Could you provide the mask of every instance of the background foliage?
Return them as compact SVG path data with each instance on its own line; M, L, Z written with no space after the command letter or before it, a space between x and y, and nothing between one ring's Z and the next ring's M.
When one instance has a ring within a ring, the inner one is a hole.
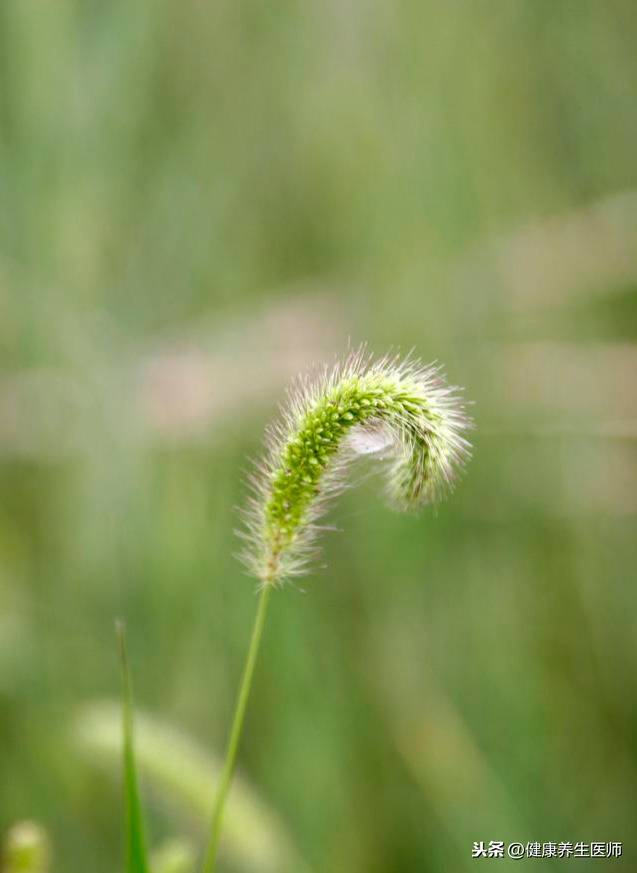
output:
M0 687L0 826L31 816L50 830L59 871L121 870L120 791L108 758L108 712L86 737L85 708L118 693L113 619L126 618L138 706L191 738L151 735L142 751L153 846L177 835L199 846L205 812L195 740L210 752L210 782L225 736L255 603L253 586L233 557L234 506L244 499L243 471L290 375L365 338L376 353L397 345L443 361L476 405L475 459L454 497L437 511L406 518L386 511L371 480L347 494L332 517L343 530L326 542L326 568L274 600L242 755L242 786L225 869L367 873L445 873L472 869L471 840L625 840L624 869L634 869L637 765L635 590L637 303L637 6L628 0L554 0L279 3L120 0L4 0L0 6Z

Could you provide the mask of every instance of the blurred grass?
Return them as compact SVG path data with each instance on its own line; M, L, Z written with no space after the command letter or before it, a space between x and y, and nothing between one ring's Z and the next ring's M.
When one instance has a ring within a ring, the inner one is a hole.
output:
M202 844L212 818L214 796L210 789L219 775L222 762L216 755L206 753L181 732L145 714L137 717L135 734L138 767L154 797L167 811L173 830L181 828ZM223 852L241 868L262 873L287 870L302 873L306 870L283 825L250 785L239 779L233 785L224 826ZM86 762L116 773L120 763L122 748L119 707L111 701L91 701L81 707L74 720L73 735Z
M130 629L138 702L218 751L223 745L254 606L254 586L234 560L233 507L246 496L241 475L287 380L299 367L365 338L377 352L398 345L441 360L476 403L476 456L455 496L436 512L410 519L391 515L369 496L374 482L348 494L333 516L345 532L328 539L325 570L274 603L240 763L313 870L373 873L463 870L474 839L626 841L625 869L634 868L637 656L635 637L636 377L637 8L629 0L481 3L301 4L122 2L7 0L0 5L0 698L0 826L35 817L53 835L60 869L112 873L122 857L117 790L81 758L69 728L78 704L117 690L111 634L113 616L123 615ZM176 831L161 802L151 805L152 833L159 842Z
M120 763L123 783L122 814L126 842L125 865L126 873L149 873L147 841L142 802L140 795L134 724L134 702L132 690L132 682L128 660L125 625L118 620L116 630L119 651L121 674L121 695L118 724L121 738L118 758Z

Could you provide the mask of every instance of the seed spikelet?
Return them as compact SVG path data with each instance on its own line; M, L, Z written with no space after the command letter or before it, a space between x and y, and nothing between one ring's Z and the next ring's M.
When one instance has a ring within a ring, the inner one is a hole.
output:
M404 511L438 501L452 484L471 448L464 434L472 424L466 415L460 390L447 385L438 366L422 364L417 358L392 356L375 359L363 347L332 367L324 367L313 377L301 376L291 388L280 420L266 430L266 456L250 479L253 493L245 513L246 529L240 534L248 543L242 559L263 585L274 585L303 572L316 553L317 525L333 497L345 487L345 470L357 455L381 453L387 461L387 491L391 504Z

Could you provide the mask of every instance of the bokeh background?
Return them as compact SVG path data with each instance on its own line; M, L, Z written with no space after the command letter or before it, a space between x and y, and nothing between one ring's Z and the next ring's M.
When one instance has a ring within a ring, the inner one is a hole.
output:
M122 869L116 711L118 669L113 622L127 620L140 724L139 741L152 845L166 850L155 869L188 871L188 854L199 849L255 606L254 586L235 558L236 506L245 499L244 472L291 375L366 339L374 352L414 347L427 360L438 359L475 404L475 457L450 501L415 518L386 510L373 476L345 495L330 517L342 531L326 537L324 567L273 600L228 826L223 871L239 873L460 873L474 868L472 840L625 841L622 861L573 860L581 870L637 869L634 825L637 815L636 457L637 421L637 7L632 0L552 0L278 3L145 0L4 0L0 5L0 827L31 817L48 828L58 871L105 873ZM568 861L535 861L550 872Z

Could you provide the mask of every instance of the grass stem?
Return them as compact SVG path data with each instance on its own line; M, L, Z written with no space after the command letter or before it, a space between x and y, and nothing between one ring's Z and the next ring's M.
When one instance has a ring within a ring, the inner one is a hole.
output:
M272 585L264 584L260 593L257 611L238 695L225 758L215 801L209 841L201 873L211 873L215 871L225 805L235 769L245 716L267 611L268 603Z

